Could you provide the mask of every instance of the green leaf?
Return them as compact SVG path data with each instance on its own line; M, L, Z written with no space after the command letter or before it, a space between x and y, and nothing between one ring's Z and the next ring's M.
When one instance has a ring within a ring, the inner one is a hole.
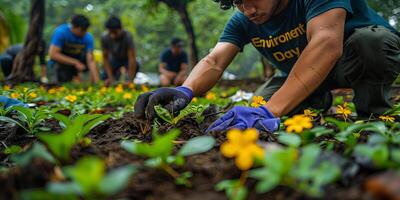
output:
M21 152L22 150L23 149L19 146L17 145L13 145L11 146L6 148L3 152L5 154L16 154Z
M77 183L73 182L60 183L56 182L57 183L49 183L47 186L47 190L51 193L59 195L82 195L83 193L82 189Z
M203 153L208 151L214 147L215 143L215 139L211 136L200 136L191 139L185 143L185 145L179 150L178 154L184 156L189 156L191 155Z
M100 190L103 194L112 195L120 191L125 188L129 181L131 176L137 171L136 168L132 165L127 165L113 170L109 173L101 180L100 185Z
M153 142L152 144L141 143L137 143L125 141L122 142L122 147L129 152L139 155L143 155L152 158L160 157L164 161L166 160L169 155L171 155L174 145L173 140L174 140L179 136L180 132L178 129L174 129L161 136L156 137Z
M316 161L321 151L320 147L319 146L315 144L311 144L311 145L306 146L302 149L302 153L297 165L295 172L296 176L301 179L307 179L311 177L312 175L312 167Z
M159 117L170 124L174 124L173 121L173 117L169 111L161 106L162 105L157 105L155 106L154 107L155 111Z
M32 121L34 113L34 110L32 109L20 106L13 106L13 109L17 111L21 114L23 118L21 120L25 122Z
M389 151L387 146L385 145L369 146L371 145L360 144L355 147L354 152L356 156L361 156L367 158L371 161L372 161L375 166L380 168L385 167L388 165L389 155Z
M89 133L89 131L98 125L106 120L112 116L108 115L100 115L95 117L85 124L79 136L82 137L83 137Z
M280 141L281 143L291 147L299 147L301 143L301 139L300 136L299 136L295 134L282 134L278 136L279 143Z
M79 127L72 127L68 128L63 132L59 134L53 134L43 133L38 135L38 138L42 141L47 144L48 147L55 156L60 159L66 161L70 159L70 151L74 145L78 143L78 141L75 134L79 129Z
M54 158L47 150L42 144L38 143L34 143L31 148L27 151L22 153L16 154L11 156L11 160L20 166L25 166L31 163L32 159L36 157L39 158L43 159L51 163L55 163L55 159Z
M105 171L105 163L100 159L96 157L85 157L80 159L75 166L71 166L63 168L63 170L68 177L69 177L80 186L82 190L84 195L88 196L89 195L97 194L99 193L98 189L98 185L103 178Z
M62 114L56 113L52 113L54 114L51 114L55 119L59 121L61 126L64 128L66 128L70 126L71 124L71 123L70 119L66 116Z
M17 121L13 119L7 117L1 116L0 117L0 121L6 122L8 123L12 123L17 125L22 128L27 132L29 133L29 130L27 128Z
M262 168L260 169L251 170L250 173L250 177L256 178L260 181L258 181L256 187L256 191L259 193L264 193L269 191L273 189L279 185L281 181L281 178L279 174L275 173L272 171L268 170L268 168Z

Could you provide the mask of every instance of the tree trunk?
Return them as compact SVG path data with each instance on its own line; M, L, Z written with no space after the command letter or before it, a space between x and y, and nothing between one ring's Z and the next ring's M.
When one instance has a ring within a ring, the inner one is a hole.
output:
M18 53L13 64L13 68L11 74L7 78L7 80L14 84L17 83L34 80L34 74L33 69L35 58L37 54L37 50L42 39L44 25L45 19L45 0L31 0L31 7L29 27L28 31L22 51Z
M178 10L177 10L181 19L181 20L184 25L186 31L189 37L190 53L189 51L191 65L194 66L196 65L199 59L198 58L198 50L196 44L196 38L192 24L188 14L186 6L180 6Z

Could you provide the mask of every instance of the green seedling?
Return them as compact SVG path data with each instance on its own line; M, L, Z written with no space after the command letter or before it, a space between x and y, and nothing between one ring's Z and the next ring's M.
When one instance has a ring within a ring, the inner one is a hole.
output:
M80 142L83 138L90 130L110 117L109 115L102 115L98 114L92 115L86 114L78 116L75 118L71 119L63 115L55 114L54 117L59 120L65 129L62 133L58 134L52 133L47 134L42 134L38 135L39 139L44 142L56 157L63 161L68 161L70 157L69 156L70 151L72 147Z
M48 184L47 189L49 193L61 195L76 195L76 197L87 199L105 199L117 193L126 187L132 175L136 173L136 168L132 165L125 166L112 170L106 174L106 166L103 160L95 157L85 157L81 159L73 166L64 167L63 172L70 180L69 182L57 183L52 183Z
M154 140L151 144L126 141L122 141L122 147L129 152L134 154L149 157L149 159L145 161L147 167L157 168L162 169L170 175L175 179L175 183L180 185L191 186L188 179L192 175L188 172L180 174L173 169L170 165L174 164L178 166L182 166L185 162L185 158L183 157L206 152L213 148L215 141L214 137L208 136L201 136L193 138L186 142L180 150L175 154L173 154L174 145L174 141L179 135L181 131L175 129L161 136L156 136Z
M0 103L0 116L4 116L4 117L8 115L13 109L13 107L11 106L7 108L5 108L3 103Z
M218 191L225 191L225 193L229 200L245 200L248 194L248 189L239 181L241 180L225 180L220 182L215 186L215 190Z
M47 161L51 163L55 163L55 159L54 158L46 149L42 144L38 143L34 143L27 151L12 155L11 158L11 160L15 163L20 166L25 166L29 165L34 158L40 158Z
M168 123L172 125L175 125L181 120L187 116L194 114L194 118L196 122L200 123L205 119L202 115L203 111L208 107L204 105L190 105L185 108L186 109L181 110L178 116L174 117L168 110L164 108L160 105L158 105L154 107L154 108L158 116L162 119Z
M323 194L322 187L335 181L340 176L340 167L329 161L318 162L318 158L322 150L321 150L319 146L313 144L301 148L301 154L299 157L299 152L296 148L292 147L272 149L266 153L262 168L256 169L250 171L250 176L258 180L256 187L256 191L260 193L265 193L275 188L280 185L288 186L305 192L309 195L317 198ZM287 143L288 138L286 138L280 143ZM288 142L292 143L296 146L299 142Z
M40 132L47 131L50 129L43 127L42 123L49 117L50 110L44 107L41 107L37 109L32 109L20 106L15 106L11 109L17 111L17 116L18 120L15 120L11 118L3 116L0 116L0 121L2 121L16 124L17 125L24 129L28 134L34 135Z

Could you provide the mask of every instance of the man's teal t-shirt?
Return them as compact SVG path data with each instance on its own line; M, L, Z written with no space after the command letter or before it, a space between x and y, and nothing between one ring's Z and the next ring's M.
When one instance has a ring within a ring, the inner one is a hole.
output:
M306 27L308 21L317 16L329 10L336 8L344 8L347 12L347 17L345 27L345 40L353 33L354 29L364 27L371 25L382 25L395 32L397 31L388 24L389 23L371 9L364 0L289 0L287 7L279 14L271 18L263 24L259 25L255 24L248 19L245 15L237 10L228 22L220 38L219 42L228 42L234 44L242 49L246 44L250 43L276 67L285 73L288 74L307 44Z

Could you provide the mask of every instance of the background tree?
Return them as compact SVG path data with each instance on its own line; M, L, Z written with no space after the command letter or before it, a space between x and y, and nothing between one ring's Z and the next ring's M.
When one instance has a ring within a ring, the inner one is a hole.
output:
M17 83L27 81L32 81L34 78L34 74L33 70L34 60L37 54L37 50L41 40L42 40L43 29L45 20L45 0L32 0L31 2L30 23L28 31L22 51L17 55L13 64L13 68L11 73L7 79L13 83Z
M189 3L195 1L193 0L149 0L147 5L146 6L151 9L152 8L156 6L158 5L156 4L162 3L166 4L169 8L175 11L179 14L181 22L183 25L188 36L188 39L190 48L189 55L190 59L190 63L194 66L198 61L198 49L196 45L196 35L189 14L188 9L188 5Z

